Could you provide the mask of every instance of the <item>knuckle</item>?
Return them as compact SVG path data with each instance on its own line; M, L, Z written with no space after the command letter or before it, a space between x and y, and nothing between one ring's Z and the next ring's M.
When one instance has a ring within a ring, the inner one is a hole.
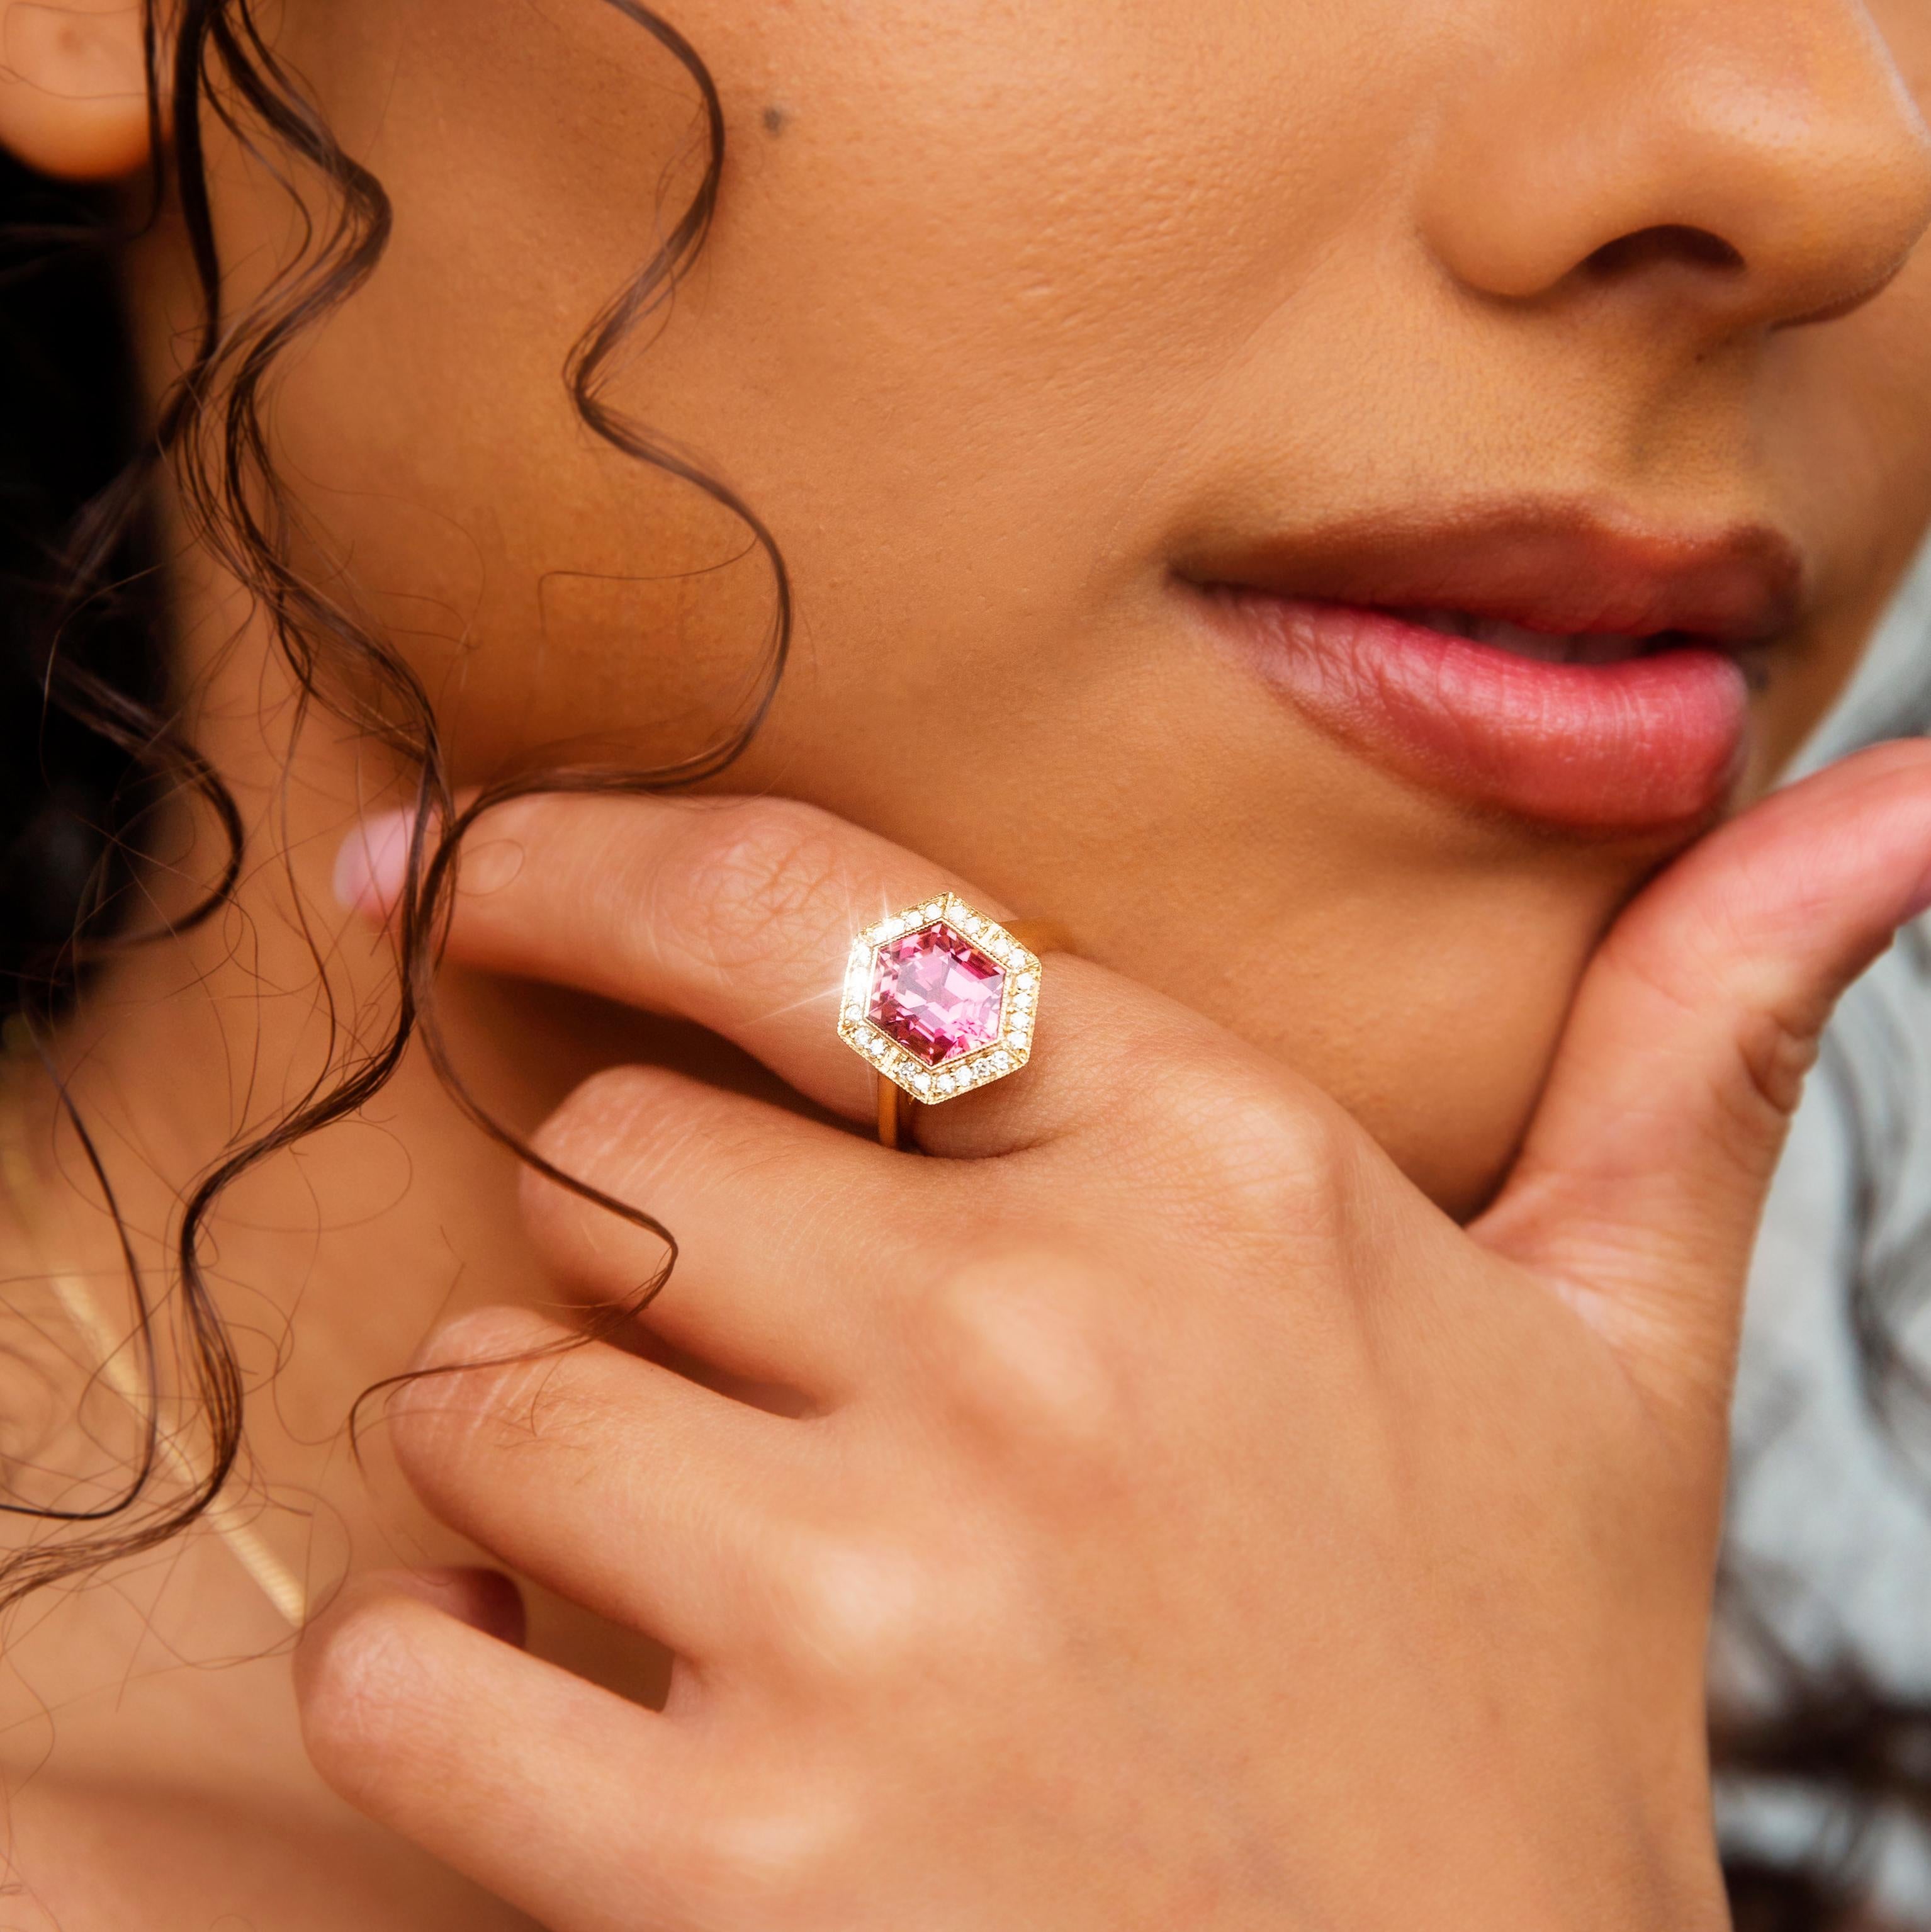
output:
M549 1266L602 1300L627 1300L653 1282L667 1262L672 1231L656 1220L652 1205L691 1177L703 1190L757 1188L784 1156L764 1114L701 1082L666 1069L630 1065L601 1070L583 1081L531 1136L530 1149L543 1166L521 1165L517 1178L522 1220Z
M1739 1156L1755 1160L1782 1135L1821 1050L1822 1036L1834 1002L1835 988L1790 981L1776 960L1759 960L1749 932L1731 922L1716 926L1718 913L1706 913L1705 929L1683 940L1683 951L1659 957L1639 945L1617 946L1613 931L1604 954L1674 1024L1682 1025L1728 1006L1735 1016L1729 1029L1732 1054L1714 1080L1716 1112Z
M1180 1112L1188 1127L1172 1142L1177 1179L1210 1222L1299 1242L1333 1237L1338 1233L1356 1158L1355 1137L1339 1108L1267 1084L1216 1078L1204 1083Z
M1120 1297L1090 1266L1056 1253L1034 1252L967 1263L951 1273L934 1292L929 1310L931 1358L955 1409L981 1432L1067 1456L1090 1456L1108 1452L1126 1436L1129 1404L1123 1364L1115 1340Z
M768 1165L772 1153L768 1117L706 1083L667 1068L626 1064L603 1070L587 1077L538 1128L529 1144L541 1160L622 1198L636 1199L648 1186L696 1163L706 1172ZM526 1168L526 1182L537 1193L556 1184Z
M844 861L850 833L827 813L792 800L760 800L734 803L706 814L665 861L643 909L661 942L676 946L705 970L730 974L769 956L775 926L786 928L788 948L796 948L798 927L844 929L849 924L851 896Z
M417 1488L433 1493L478 1450L499 1450L534 1442L577 1436L596 1419L567 1371L568 1354L579 1339L527 1311L493 1307L459 1316L437 1330L403 1381L389 1392L385 1409L392 1448L404 1473Z
M621 1201L640 1203L676 1156L690 1149L692 1096L682 1094L676 1108L670 1105L676 1077L657 1069L625 1065L602 1070L586 1078L537 1128L529 1144L540 1162ZM517 1174L520 1205L526 1222L537 1236L559 1237L580 1229L588 1203L535 1166L524 1164Z
M518 1362L550 1346L563 1331L531 1310L511 1306L490 1306L466 1312L439 1324L418 1354L413 1367L445 1373L467 1370L478 1378L493 1372L495 1364Z
M304 1636L296 1654L295 1684L301 1724L307 1750L330 1783L339 1790L363 1767L386 1760L394 1740L407 1736L409 1711L420 1696L421 1669L394 1599L372 1597L340 1610Z
M913 1673L945 1652L952 1619L944 1580L925 1558L910 1550L847 1532L816 1532L801 1536L786 1569L783 1627L787 1647L809 1660L814 1671L843 1682Z
M689 1905L727 1916L734 1922L763 1924L832 1923L839 1903L849 1904L850 1881L863 1870L863 1836L844 1802L821 1780L800 1778L784 1790L718 1808L691 1833L680 1852L680 1893Z
M1754 1102L1759 1125L1765 1121L1778 1132L1797 1107L1806 1078L1819 1058L1822 1015L1809 1011L1791 1012L1765 1010L1749 1015L1738 1030L1736 1047L1748 1097Z
M655 1084L650 1070L631 1065L601 1069L580 1082L541 1123L531 1138L531 1147L541 1158L566 1168L607 1154L613 1144L631 1144L650 1121L649 1102Z

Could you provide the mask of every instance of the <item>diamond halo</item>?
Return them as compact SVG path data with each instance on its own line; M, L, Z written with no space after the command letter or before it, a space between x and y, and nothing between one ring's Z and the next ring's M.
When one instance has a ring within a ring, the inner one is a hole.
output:
M907 1095L926 1104L939 1104L1019 1070L1030 1058L1042 973L1039 959L997 922L949 892L938 894L866 927L853 940L847 962L837 1030L850 1047Z

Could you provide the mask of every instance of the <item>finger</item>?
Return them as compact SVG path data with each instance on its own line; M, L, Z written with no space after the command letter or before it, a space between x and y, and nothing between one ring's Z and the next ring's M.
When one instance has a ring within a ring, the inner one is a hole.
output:
M526 1612L521 1593L514 1580L499 1570L472 1566L450 1566L369 1573L371 1581L416 1598L434 1608L503 1642L519 1648L527 1641Z
M699 1803L705 1784L700 1752L687 1730L494 1639L386 1578L352 1584L306 1630L295 1653L295 1687L304 1742L321 1777L347 1802L559 1932L666 1932L694 1923L679 1898L691 1848L708 1828Z
M1543 1100L1508 1186L1474 1231L1482 1240L1577 1290L1646 1372L1664 1381L1720 1395L1727 1386L1747 1265L1768 1185L1822 1028L1840 994L1924 904L1931 883L1931 744L1879 746L1774 795L1680 860L1631 905L1612 930L1585 976Z
M739 1043L805 1094L852 1120L873 1119L877 1075L837 1036L838 1010L852 939L869 922L952 889L994 917L1004 910L898 848L812 808L784 800L699 800L543 795L508 802L481 820L466 845L448 939L448 957L475 968L567 984L644 1008L685 1016ZM996 1153L1054 1138L1144 1091L1132 1069L1173 1063L1181 1041L1220 1041L1218 1030L1180 1007L1069 956L1047 962L1034 1060L1018 1075L920 1112L921 1143L947 1152ZM380 910L397 891L406 840L373 826L350 836L340 888L351 899Z
M908 1166L840 1132L662 1069L620 1066L592 1076L545 1122L534 1144L545 1160L608 1196L646 1208L673 1233L678 1246L673 1271L640 1316L649 1330L732 1376L794 1390L820 1407L841 1400L864 1379L878 1347L886 1300L906 1293L918 1276L912 1246L955 1216L942 1162ZM585 1303L608 1306L628 1302L661 1269L667 1253L661 1238L528 1169L523 1178L525 1219L560 1286Z
M779 1498L796 1480L804 1428L707 1390L661 1366L577 1337L524 1311L502 1309L464 1317L441 1330L416 1366L433 1371L400 1384L385 1408L397 1462L414 1489L437 1517L516 1569L615 1622L652 1634L685 1657L699 1658L732 1642L753 1603Z

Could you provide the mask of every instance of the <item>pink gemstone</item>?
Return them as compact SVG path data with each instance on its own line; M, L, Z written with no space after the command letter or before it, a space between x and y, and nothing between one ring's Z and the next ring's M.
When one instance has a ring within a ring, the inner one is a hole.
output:
M907 1052L934 1066L997 1038L1005 975L1000 965L943 922L880 944L875 954L868 1017Z

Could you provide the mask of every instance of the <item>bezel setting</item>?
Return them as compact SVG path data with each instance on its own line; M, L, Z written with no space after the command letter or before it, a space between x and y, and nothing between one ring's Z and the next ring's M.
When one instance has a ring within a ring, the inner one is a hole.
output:
M938 1105L1018 1072L1030 1058L1042 976L1041 961L998 922L948 891L931 897L867 926L852 942L844 985L837 1031L853 1051L910 1097L928 1105ZM962 1050L933 1065L910 1051L868 1016L880 946L943 925L996 965L1004 975L997 1031L983 1044Z

